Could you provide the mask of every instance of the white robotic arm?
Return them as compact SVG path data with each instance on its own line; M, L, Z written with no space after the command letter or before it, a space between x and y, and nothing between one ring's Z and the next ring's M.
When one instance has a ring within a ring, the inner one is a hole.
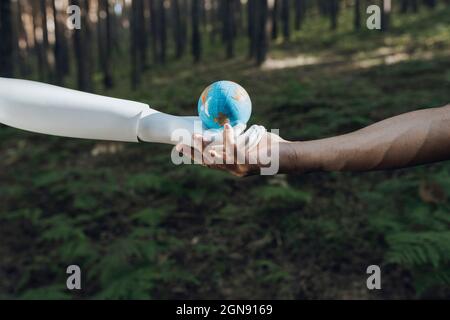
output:
M162 113L152 109L146 104L125 100L106 97L63 88L37 82L22 80L0 78L0 123L28 131L52 135L76 138L132 142L144 141L171 144L176 144L176 141L171 141L172 132L176 129L185 129L193 134L195 117L177 117Z

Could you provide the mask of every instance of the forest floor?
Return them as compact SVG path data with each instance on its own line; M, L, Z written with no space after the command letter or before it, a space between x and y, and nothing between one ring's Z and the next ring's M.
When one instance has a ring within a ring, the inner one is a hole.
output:
M175 166L170 162L170 146L85 141L32 134L0 126L0 298L127 298L326 299L360 299L436 297L449 297L450 227L450 164L444 163L404 170L368 173L327 173L239 179L197 166ZM326 20L317 18L305 21L302 31L294 33L291 42L274 42L268 61L259 69L245 58L246 42L240 41L236 47L237 57L229 61L218 59L217 48L206 46L204 63L193 66L188 59L149 69L139 90L130 91L126 68L115 68L116 89L99 93L145 102L165 112L183 115L195 115L197 97L208 84L221 79L233 80L243 85L251 95L254 107L252 122L280 129L280 135L289 140L315 139L348 132L393 115L421 108L442 106L450 102L450 31L447 23L450 9L441 7L434 11L424 10L418 15L393 16L394 27L388 34L372 31L352 32L350 14L344 13L339 31L329 32ZM77 263L84 271L83 290L74 296L65 289L65 267ZM366 268L374 263L382 267L382 290L374 292L366 289Z

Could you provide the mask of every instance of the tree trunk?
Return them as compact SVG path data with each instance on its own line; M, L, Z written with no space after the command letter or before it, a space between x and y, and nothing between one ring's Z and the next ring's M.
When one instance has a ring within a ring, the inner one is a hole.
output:
M40 0L40 5L41 23L43 38L42 45L42 49L44 57L45 70L46 70L45 78L49 80L52 78L49 65L49 58L48 60L49 52L49 41L48 37L47 18L47 5L46 0Z
M100 63L103 75L103 85L108 89L113 87L112 65L112 52L113 48L112 39L112 27L111 14L110 9L109 0L99 0L99 19L98 23L100 27L101 33L99 33L99 54L101 59L101 63Z
M282 0L282 6L281 10L282 14L283 34L283 37L285 41L289 41L290 37L290 0Z
M16 37L17 47L18 60L19 62L18 67L20 76L24 77L31 73L30 64L28 58L29 45L26 33L22 19L23 6L20 0L16 1L15 22L17 28Z
M211 0L211 10L210 17L211 15L210 21L211 25L210 40L213 44L216 42L218 34L220 33L220 26L219 21L221 20L220 11L220 2L223 0Z
M409 9L410 1L411 0L401 0L400 5L400 13L404 14L407 13L408 9Z
M384 31L386 31L390 29L391 21L391 13L392 5L391 0L382 0L383 7L382 18L382 24L381 29Z
M172 0L171 6L172 10L173 20L173 33L175 45L175 58L177 59L181 58L184 52L184 45L182 37L182 28L180 7L179 0Z
M13 61L14 59L13 55L14 51L14 41L12 35L12 15L11 0L0 0L0 38L2 43L0 46L0 76L7 77L13 77L14 73Z
M226 30L225 26L226 14L226 2L231 1L233 0L231 0L223 1L219 0L217 13L218 15L217 19L222 22L220 25L220 35L221 41L225 43L226 41Z
M77 63L77 78L78 86L79 90L88 92L92 91L91 66L90 61L91 57L90 52L90 43L91 37L90 30L90 26L88 22L87 13L89 8L87 0L72 0L72 4L80 7L81 11L81 22L82 26L80 30L75 29L73 33L75 54Z
M180 0L180 4L181 12L186 14L181 14L181 20L180 18L181 26L181 35L183 50L183 55L186 50L186 49L188 42L188 20L189 4L187 0Z
M258 0L248 0L247 5L248 27L249 49L249 53L248 55L250 59L255 57L256 53L256 48L257 40L256 42L257 20L257 15L255 11L257 7L257 5L256 1L260 1Z
M132 89L135 90L139 86L141 79L141 58L139 41L139 37L142 36L139 32L139 17L141 13L139 12L140 8L139 2L140 0L133 0L132 3L130 21L130 37L131 35L130 44L131 70L131 81Z
M355 30L359 30L361 27L361 0L355 0L354 17L354 26Z
M59 15L57 11L55 3L58 0L52 0L52 6L53 16L55 27L55 43L54 47L55 65L55 84L62 86L64 83L64 65L63 58L64 60L63 51L63 46L62 42L64 41L62 31L63 33L62 27L59 20Z
M52 3L55 25L55 46L54 51L55 59L55 63L57 63L57 72L61 73L62 79L70 73L69 45L66 35L66 24L65 26L66 18L66 12L57 12L55 4L58 0L53 0Z
M265 61L267 53L268 45L268 16L269 10L267 0L256 0L256 6L255 10L257 14L256 19L257 26L256 37L256 56L257 64L260 65Z
M148 0L150 1L149 5L151 14L150 20L152 40L152 47L154 62L156 64L164 64L166 60L166 46L167 38L166 25L166 14L164 4L164 0Z
M147 35L146 25L145 8L145 4L143 0L139 0L138 5L139 5L138 20L138 25L139 35L138 39L139 43L139 50L141 65L141 67L144 71L147 67L147 48L148 44L146 35Z
M417 14L419 6L418 1L419 0L411 0L411 4L412 10L415 14L416 12Z
M160 34L159 38L160 42L160 48L159 61L161 64L165 64L166 60L166 52L167 40L166 19L166 11L164 5L164 0L159 0L159 7L160 23L159 30Z
M240 33L243 29L244 23L244 17L243 13L242 4L241 0L234 0L233 5L234 5L235 17L234 37L236 38Z
M331 24L330 26L332 31L337 29L338 22L339 4L339 0L330 0L329 4L330 6L329 12L330 10Z
M20 10L19 5L20 7L19 1L15 1L14 3L11 3L11 22L12 28L13 48L13 66L17 69L14 71L20 71L17 73L22 74L22 70L21 65L22 67L21 51L19 46L20 30L21 27L19 22L20 20ZM1 46L1 41L0 44Z
M105 24L106 14L104 4L104 0L98 0L97 23L97 35L98 57L97 57L99 68L100 66L100 71L103 72L104 70L104 61L106 49L105 38L106 37Z
M46 77L47 71L47 65L46 56L43 47L42 19L40 19L40 3L36 1L31 2L31 7L33 22L34 47L34 51L36 54L37 60L38 76L40 81L44 82L48 78Z
M227 59L233 58L234 54L234 33L235 35L234 26L234 22L235 24L234 18L233 1L224 1L223 3L224 9L223 7L224 14L223 18L224 26L223 24L224 36L224 40L226 44L226 55Z
M157 0L149 0L150 16L150 29L152 48L153 60L154 64L158 64L159 54L159 43L158 36L159 38L158 24L159 26L158 20L159 20L156 1L159 1Z
M331 9L330 1L335 1L333 0L317 0L317 4L319 12L322 16L328 16L330 13L330 7Z
M279 1L281 0L274 0L273 6L271 12L271 38L274 39L278 38L278 32L279 9Z
M436 5L436 0L424 0L425 5L429 7L430 8L434 8Z
M294 24L295 26L295 30L300 30L304 14L303 12L304 0L295 0L295 20Z
M201 57L201 37L199 28L200 26L200 20L199 22L200 14L200 0L192 0L192 15L191 13L192 19L192 53L194 58L194 62L196 63L200 61Z

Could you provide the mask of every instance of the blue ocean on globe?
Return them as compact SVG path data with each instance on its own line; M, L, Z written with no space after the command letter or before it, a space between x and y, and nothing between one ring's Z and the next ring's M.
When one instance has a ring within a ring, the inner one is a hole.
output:
M252 106L251 100L248 94L244 88L238 84L230 81L220 81L212 84L203 91L198 103L198 113L204 125L209 129L222 129L226 122L229 122L231 126L235 126L239 124L247 124L251 116Z

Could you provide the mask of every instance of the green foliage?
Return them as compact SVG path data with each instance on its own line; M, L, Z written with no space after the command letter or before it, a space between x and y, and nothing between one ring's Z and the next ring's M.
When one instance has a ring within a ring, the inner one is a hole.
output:
M432 289L443 289L450 286L448 275L450 264L450 234L449 229L450 223L448 193L448 182L450 178L448 167L434 172L428 172L427 179L421 181L412 174L405 177L401 180L395 179L386 180L378 185L376 191L362 196L365 197L369 195L372 203L377 204L371 211L374 216L371 220L371 224L376 231L384 235L388 249L385 256L385 263L401 265L413 275L418 296L425 295ZM398 195L394 198L373 197L388 194L393 192Z
M387 242L390 247L390 251L387 257L388 261L414 267L418 266L429 265L437 268L446 264L450 261L450 231L444 231L440 232L418 232L398 233L387 236Z
M294 189L289 187L273 186L266 186L259 188L254 191L256 200L259 198L269 204L274 203L279 206L280 205L286 206L295 205L299 205L311 202L311 196L309 193Z

